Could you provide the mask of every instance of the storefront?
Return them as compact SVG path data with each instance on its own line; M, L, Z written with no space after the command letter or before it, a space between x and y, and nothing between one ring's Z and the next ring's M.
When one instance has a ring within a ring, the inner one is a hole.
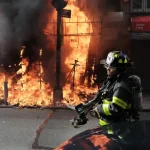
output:
M150 39L150 16L135 16L131 18L131 39L143 40Z

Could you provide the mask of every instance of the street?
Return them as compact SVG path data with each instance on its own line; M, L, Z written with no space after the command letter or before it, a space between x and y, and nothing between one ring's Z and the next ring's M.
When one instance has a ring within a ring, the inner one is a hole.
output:
M32 145L36 136L36 129L37 131L39 127L47 117L51 111L50 110L32 109L25 109L19 108L15 109L9 108L1 108L0 111L0 150L30 150L32 149Z
M69 139L70 139L75 136L89 130L98 127L98 120L88 115L89 120L87 124L77 129L73 128L71 124L70 125L70 121L76 114L76 112L72 110L66 109L41 109L13 108L1 108L0 111L0 132L1 130L0 139L0 150L34 150L32 149L41 150L51 150L56 148L63 143ZM141 115L141 120L150 122L150 112L142 112ZM149 127L146 132L148 131L149 134Z
M69 139L79 134L80 133L85 133L83 132L87 130L89 134L88 128L89 129L93 130L91 129L98 127L98 123L97 119L94 118L89 115L88 114L88 119L89 119L88 123L80 128L74 129L76 128L73 128L69 121L70 120L76 115L75 111L62 109L56 109L53 114L48 120L45 124L42 129L38 134L36 140L36 146L33 148L39 148L51 150L57 147ZM150 112L142 112L141 115L141 121L144 121L149 123L150 119ZM150 129L146 127L146 132L150 131ZM84 139L84 135L82 138ZM80 136L79 139L81 138ZM70 149L65 149L68 150Z
M100 150L129 150L128 147L132 150L150 150L150 71L150 67L149 63L150 57L150 0L64 0L0 0L0 103L0 150ZM76 128L73 127L70 120L74 119L78 114L72 107L68 107L66 103L76 106L81 103L87 102L89 100L93 100L84 107L87 111L90 104L91 108L96 104L102 104L97 109L101 114L96 113L97 119L85 113L80 107L73 107L82 111L79 116L84 118L77 118L83 126ZM136 119L138 115L137 111L142 110L143 103L143 110L140 114L140 120ZM110 124L106 124L107 117ZM135 120L132 122L133 116ZM102 123L100 128L99 123Z

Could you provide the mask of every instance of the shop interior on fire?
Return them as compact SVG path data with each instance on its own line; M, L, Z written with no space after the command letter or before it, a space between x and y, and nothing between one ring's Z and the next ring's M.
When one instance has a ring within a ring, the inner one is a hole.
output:
M61 83L63 90L63 99L55 104L58 106L62 106L66 103L74 104L75 105L85 101L89 97L97 92L98 88L105 78L106 74L105 70L99 63L100 59L103 59L110 50L116 49L124 51L129 55L131 55L130 48L130 36L128 28L128 13L126 13L126 7L124 7L124 1L105 0L105 1L94 0L94 2L90 0L69 0L65 9L71 9L71 18L62 18L61 31L62 38L61 45ZM12 106L27 107L27 106L34 107L49 107L54 105L53 96L53 90L55 86L55 73L56 35L56 11L52 6L50 0L41 1L39 0L38 2L31 2L29 9L25 4L22 8L21 1L16 7L10 9L13 13L9 17L11 21L6 22L6 24L12 21L14 26L16 26L16 31L9 30L16 35L12 37L9 37L3 46L5 53L1 53L0 64L1 62L0 71L0 84L1 82L0 91L1 104L5 103ZM12 1L5 1L7 7L10 8L9 5L13 5Z

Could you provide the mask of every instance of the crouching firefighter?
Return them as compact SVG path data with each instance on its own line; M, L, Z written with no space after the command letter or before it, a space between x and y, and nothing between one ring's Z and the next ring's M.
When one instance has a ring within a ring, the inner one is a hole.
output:
M82 105L76 106L76 109L79 115L80 116L73 121L77 121L82 125L86 123L88 119L86 117L87 111L88 113L89 110L91 115L98 118L99 120L99 125L102 127L106 127L108 133L112 133L112 124L135 121L140 119L139 117L139 113L142 109L142 99L141 82L140 78L136 75L133 75L129 76L128 74L128 70L131 66L131 63L127 55L120 51L113 51L109 53L108 53L107 57L105 60L101 60L100 63L103 64L107 71L107 76L108 74L106 81L104 81L102 86L98 91L94 99L86 103L80 107Z

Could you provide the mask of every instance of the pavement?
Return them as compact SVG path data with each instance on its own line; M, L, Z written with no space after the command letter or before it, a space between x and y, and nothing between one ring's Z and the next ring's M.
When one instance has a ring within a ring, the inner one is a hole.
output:
M62 109L56 109L51 112L49 116L43 124L37 131L37 135L33 144L33 149L37 149L50 150L55 149L60 145L69 139L70 139L75 136L88 130L91 129L98 127L98 121L97 119L92 117L89 115L88 114L88 119L89 119L88 123L83 126L79 128L72 128L74 127L70 124L70 120L75 116L76 116L76 112L72 110ZM150 112L141 112L141 121L145 121L143 122L145 123L149 122L149 124L146 130L148 130L150 131Z
M89 115L87 116L89 120L88 123L83 126L79 128L75 128L71 125L70 120L74 118L77 114L74 110L72 110L64 108L56 108L52 107L54 108L47 108L49 112L47 117L46 117L42 123L40 123L38 128L35 128L35 132L36 134L32 145L32 149L39 150L54 150L52 149L61 150L73 150L73 148L70 149L64 148L64 143L68 143L68 139L70 144L71 143L73 143L72 140L75 136L76 145L78 145L81 141L83 142L88 141L87 143L79 144L82 145L87 145L89 142L89 133L93 132L99 133L96 128L99 127L97 119L92 117ZM150 136L149 138L150 132L150 96L148 95L144 96L143 105L144 107L143 112L140 113L141 117L141 121L143 122L145 127L144 132L148 134L148 138L150 142ZM96 133L93 137L92 135L92 137L95 142L97 138L99 141L103 141L104 138L106 142L107 141L109 140L105 136L101 136L101 134L99 134L99 138ZM13 106L4 105L0 105L0 107L8 107L8 108ZM91 149L99 150L100 148L95 149L95 147ZM143 138L147 138L147 134L146 137L144 134ZM77 150L81 150L78 146ZM138 129L137 132L139 132ZM88 137L87 135L88 132ZM111 144L114 145L116 144Z
M66 109L36 109L16 108L18 109L10 108L0 108L0 132L1 130L0 139L0 150L34 150L32 149L39 150L50 150L54 149L59 150L87 150L99 150L103 145L103 148L107 142L110 147L117 145L110 141L110 139L105 136L101 134L101 129L97 128L98 127L98 123L97 119L92 117L88 115L88 119L89 119L88 123L80 128L74 129L70 123L70 121L75 115L76 117L76 112L72 110ZM150 112L141 112L141 120L143 125L138 126L136 132L140 133L140 137L147 139L150 134ZM144 131L147 135L143 136L140 131L144 126ZM86 146L83 148L80 146ZM147 140L149 143L150 139L149 137L149 141ZM107 150L112 150L111 148Z
M75 111L74 110L66 109L50 109L52 110L49 116L45 121L39 130L38 129L37 135L33 144L33 149L37 149L50 150L55 149L61 145L69 139L71 139L79 134L83 133L91 129L98 127L98 120L88 115L88 119L89 119L88 123L80 128L73 128L73 127L70 122L71 118L72 119L77 115ZM145 132L150 133L150 97L148 96L146 97L144 97L144 102L143 104L144 108L142 112L140 113L141 119L146 127ZM63 149L61 148L60 148L61 150ZM69 149L64 149L67 150Z
M0 150L33 150L32 147L32 145L36 136L36 131L43 122L48 115L51 111L47 109L41 110L43 109L38 109L16 108L18 109L12 108L1 108L0 111Z

